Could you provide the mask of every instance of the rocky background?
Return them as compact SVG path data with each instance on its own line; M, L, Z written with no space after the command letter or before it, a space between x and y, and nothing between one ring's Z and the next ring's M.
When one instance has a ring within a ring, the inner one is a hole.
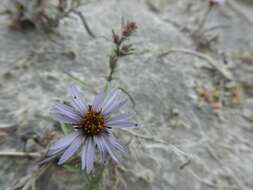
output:
M87 31L82 19L77 14L69 13L53 24L55 28L53 32L40 28L40 21L33 23L35 29L21 28L15 21L16 15L10 16L6 9L13 9L11 1L2 1L0 7L0 159L0 190L24 189L73 190L83 189L83 181L81 177L55 165L44 171L38 170L37 163L45 155L48 144L62 135L59 125L51 120L49 109L58 100L67 99L67 87L71 84L79 85L86 99L91 101L96 92L105 85L109 70L108 62L112 47L111 34L112 29L120 30L122 18L136 22L139 28L131 40L136 53L120 59L111 86L124 88L130 100L125 111L134 109L137 113L137 120L143 128L137 130L117 131L117 135L124 142L129 144L130 152L124 158L120 166L112 163L106 167L101 180L101 189L126 189L137 190L141 189L202 190L226 189L243 190L253 189L253 13L253 4L251 0L229 0L223 5L214 6L210 12L204 25L199 32L198 27L208 7L208 0L95 0L85 1L76 9L83 14L91 31ZM9 154L14 152L33 152L32 156ZM54 17L57 13L48 7L48 15ZM36 21L29 7L27 17ZM52 1L51 8L57 5L57 1Z

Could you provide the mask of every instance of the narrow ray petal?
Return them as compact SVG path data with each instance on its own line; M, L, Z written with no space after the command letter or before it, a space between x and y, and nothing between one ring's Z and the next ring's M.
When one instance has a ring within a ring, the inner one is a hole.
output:
M81 95L80 91L74 86L71 86L69 89L69 94L71 95L72 99L72 105L80 114L81 115L82 115L87 112L88 108L88 107L83 98Z
M86 154L87 145L87 141L88 143L87 139L86 139L82 148L81 155L81 160L82 170L86 168L86 156L87 152Z
M127 99L122 99L124 100L119 100L113 103L105 110L103 112L105 115L110 114L114 112L118 111L118 109L120 109L127 101Z
M49 157L64 151L68 148L69 145L65 145L67 146L63 146L58 149L50 150L48 151L47 156L49 156Z
M58 163L60 165L67 161L67 160L75 154L81 145L83 140L83 138L80 134L79 136L75 138L73 142L71 144L63 154L60 159Z
M89 138L87 143L86 150L86 162L85 160L86 164L85 164L86 166L86 172L89 174L93 168L95 153L95 146L93 138Z
M56 113L52 113L52 117L55 118L53 119L61 123L76 124L80 123L79 122L79 120L74 119L64 115Z
M57 104L53 107L51 111L53 115L54 115L56 120L60 122L77 123L79 122L81 117L74 109L75 108L70 107L70 106L59 103Z
M104 107L105 103L106 105L109 99L110 101L110 99L113 95L114 94L117 92L117 89L111 89L107 94L103 102L102 107Z
M138 124L137 123L129 122L119 122L115 123L117 122L113 123L109 123L109 121L106 125L106 127L115 128L137 128L138 126Z
M40 162L39 161L39 165L42 165L53 160L58 157L64 152L62 151L60 152L59 152L53 155L46 158Z
M104 162L105 161L106 151L105 147L101 138L102 137L94 137L94 140L98 148L100 156L101 161Z
M127 124L132 125L130 124L134 125L137 123L131 122L128 120L113 120L115 121L110 121L106 122L106 126L117 125L129 125Z
M123 113L125 114L120 114L116 116L107 118L106 121L106 122L113 121L128 121L128 120L133 118L136 114L137 113Z
M108 140L108 136L107 138L108 135L104 135L100 137L102 138L101 139L106 149L114 161L119 162L119 157L116 152L114 148Z
M49 149L48 154L49 155L53 154L53 152L59 150L59 149L63 149L71 144L74 139L78 136L79 136L79 132L75 132L71 133L61 138L52 145L51 145Z
M110 134L108 137L109 142L116 148L114 149L116 149L122 152L127 153L128 152L128 148L124 145L123 145L117 140L113 137L113 134Z
M109 108L110 108L113 103L118 99L120 95L120 91L119 90L115 90L104 104L102 107L102 111L103 113Z
M103 101L105 97L105 93L104 90L101 90L97 96L96 94L96 98L95 96L94 100L92 104L92 107L94 111L100 111L102 107Z

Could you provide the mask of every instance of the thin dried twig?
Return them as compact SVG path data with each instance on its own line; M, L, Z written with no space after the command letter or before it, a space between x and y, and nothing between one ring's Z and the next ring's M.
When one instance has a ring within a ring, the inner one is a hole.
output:
M0 16L5 15L9 15L11 13L7 10L0 12Z
M218 188L220 187L219 185L214 183L209 180L199 177L191 168L187 168L187 171L198 181L206 185L211 187ZM236 186L227 186L223 185L222 187L221 185L222 188L227 189L236 189L236 190L239 188Z
M114 167L115 176L117 176L117 177L113 186L113 189L119 189L119 185L121 184L122 185L122 189L127 190L125 189L129 189L127 187L127 183L124 178L124 176L123 178L117 167L115 169Z
M209 6L207 10L205 12L197 28L193 33L194 36L197 37L198 37L200 32L203 28L207 20L208 16L210 13L213 7L214 6Z
M14 152L2 151L1 153L0 151L0 156L4 156L19 157L35 157L33 158L41 157L41 154L37 152Z
M231 25L225 24L221 24L217 25L204 29L201 34L202 35L205 33L213 31L219 29L226 29L231 27Z
M231 81L233 81L234 80L232 75L225 67L220 64L219 64L214 60L212 58L205 54L188 49L172 48L162 53L157 57L160 58L161 58L170 54L173 53L177 52L186 54L195 56L202 59L206 61L215 69L224 77L228 80Z
M68 72L62 72L65 74L70 78L83 86L83 87L88 88L92 90L92 92L96 94L97 92L92 86L86 83L82 80Z
M122 90L122 92L126 94L129 98L132 104L133 108L134 110L136 105L136 104L133 97L129 94L131 93L126 92L128 91L121 87L117 87Z
M158 143L167 145L167 148L169 148L175 152L177 156L183 157L181 155L192 158L193 156L183 151L176 146L170 143L160 139L157 139L153 137L141 134L136 133L132 131L125 129L123 130L130 134L138 138L140 138L150 141L156 142Z
M79 11L73 10L72 12L78 16L81 20L83 25L87 32L92 38L96 38L96 36L92 31L89 26L83 14Z
M219 159L217 155L213 149L210 144L208 146L207 144L207 149L210 154L219 164L228 174L236 183L241 190L249 190L249 188L248 188L242 183L240 179L237 178L237 176L235 176L233 171L229 168L225 166L225 165L221 159Z
M207 150L213 158L214 160L218 162L218 163L227 173L235 182L237 186L237 188L236 187L232 186L221 186L224 188L231 189L238 189L238 188L244 190L249 190L234 174L231 170L230 168L226 167L222 160L218 158L217 154L215 153L210 144L211 142L208 136L205 132L202 126L198 121L194 115L195 114L191 113L193 119L197 125L201 133L202 138L207 140ZM199 176L195 175L194 176L194 171L187 167L188 171L197 179L201 179L198 181L201 181L206 184L208 185L206 180L200 180L202 179L197 177ZM212 186L212 182L210 185ZM192 171L189 171L190 170Z
M47 165L46 165L35 171L34 171L32 175L23 187L22 190L29 190L31 186L34 190L35 188L35 183L40 177L42 175L49 169L51 165L49 164Z
M241 9L239 3L239 1L230 0L226 2L226 3L230 9L236 13L237 15L245 20L250 24L253 25L253 20L251 16L244 11L244 9Z

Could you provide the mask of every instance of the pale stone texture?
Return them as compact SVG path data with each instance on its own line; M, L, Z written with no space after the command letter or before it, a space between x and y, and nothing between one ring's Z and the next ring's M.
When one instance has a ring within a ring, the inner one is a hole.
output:
M119 170L121 177L126 183L128 189L174 189L179 190L218 189L224 185L234 189L253 189L253 184L253 131L252 124L245 119L243 112L252 113L251 107L247 105L247 111L242 112L244 105L240 107L225 106L219 113L219 119L208 105L198 108L198 99L194 86L199 83L211 83L217 80L206 68L211 68L206 61L193 56L180 53L173 53L161 59L157 57L162 51L172 48L197 49L188 31L196 28L196 20L207 7L207 3L200 1L183 0L177 1L172 0L146 1L127 0L121 1L107 0L88 3L80 9L83 13L93 32L98 36L111 37L111 29L120 29L121 19L134 20L138 26L138 30L132 39L137 54L121 59L111 86L120 86L127 90L136 102L137 120L143 128L130 131L168 142L168 144L162 144L157 142L134 137L123 131L118 133L127 143L130 139L130 154L123 159L122 165L126 170ZM38 31L20 32L13 32L8 29L8 19L4 16L0 16L0 67L0 125L5 140L1 144L1 151L22 150L23 144L20 136L36 132L38 138L43 138L46 130L51 129L60 132L54 128L52 122L40 119L44 116L49 116L49 110L55 101L61 99L67 99L66 87L73 83L77 84L64 73L68 72L82 80L89 86L83 87L84 95L90 102L94 95L94 90L98 90L104 86L106 77L109 72L108 61L112 43L101 37L93 39L87 34L78 17L72 16L62 20L58 29L61 36L53 36L54 42ZM218 34L220 41L212 45L212 49L204 52L223 64L223 56L233 57L232 54L240 51L253 52L253 46L252 25L226 5L216 8L209 17L206 27L222 24L228 26L214 31L210 34ZM10 188L23 177L30 174L37 162L33 159L0 157L0 190L4 190ZM73 175L68 175L61 170L55 168L44 176L38 181L38 189L82 189L80 179ZM253 66L231 59L235 81L253 82L253 75L248 72ZM173 144L191 156L191 162L180 170L180 168L187 158L170 148L169 144ZM183 125L177 126L171 126L172 113L175 108ZM47 151L29 139L27 150L43 152ZM104 189L111 189L115 182L105 174ZM122 180L116 190L124 187ZM70 53L75 53L75 58L71 59ZM131 103L129 102L127 110L131 110ZM248 95L243 95L244 99L248 99ZM51 171L53 177L49 179Z

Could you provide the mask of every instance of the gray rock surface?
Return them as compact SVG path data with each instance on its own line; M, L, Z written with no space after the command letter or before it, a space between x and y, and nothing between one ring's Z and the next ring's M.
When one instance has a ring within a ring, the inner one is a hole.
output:
M229 82L204 59L194 55L185 54L183 50L196 51L197 47L190 34L197 26L199 18L207 8L206 1L178 0L139 1L133 0L108 0L90 2L80 8L94 33L98 36L111 37L111 30L120 28L121 18L135 21L138 25L138 30L132 40L137 53L120 60L112 85L126 89L136 103L137 120L143 128L129 132L117 131L117 135L125 142L130 141L130 153L124 158L120 167L113 168L117 178L113 179L110 167L104 174L102 189L157 189L190 190L229 189L248 190L253 189L253 124L244 116L252 113L252 107L243 105L251 98L241 87L241 101L239 106L224 105L217 113L206 102L199 108L199 96L195 89L198 84L216 86L217 81ZM86 32L79 18L73 15L62 20L57 31L61 36L53 35L51 40L40 31L15 32L8 29L8 19L5 15L0 17L0 121L0 151L23 151L23 136L31 133L41 139L49 133L57 138L62 132L52 122L43 118L50 117L49 110L56 100L67 99L66 87L71 84L81 85L70 78L68 73L83 80L86 84L82 88L85 98L91 101L95 92L104 86L109 72L108 62L112 43L102 37L92 38ZM253 86L253 63L246 63L241 56L233 57L241 52L253 53L253 26L250 21L253 17L251 4L244 4L239 1L232 1L221 7L216 7L209 16L205 28L219 25L218 29L208 32L208 36L217 35L219 40L206 48L201 49L200 53L212 58L219 65L225 66L232 75L234 84L248 84ZM19 157L10 157L0 156L0 190L12 189L17 184L28 178L38 163L38 159ZM82 180L77 176L70 174L61 168L54 167L38 180L36 189L82 189ZM32 140L28 140L27 151L45 153L46 149L41 147ZM159 59L160 54L169 49L179 50ZM125 111L132 109L131 101ZM248 9L251 17L247 17Z

